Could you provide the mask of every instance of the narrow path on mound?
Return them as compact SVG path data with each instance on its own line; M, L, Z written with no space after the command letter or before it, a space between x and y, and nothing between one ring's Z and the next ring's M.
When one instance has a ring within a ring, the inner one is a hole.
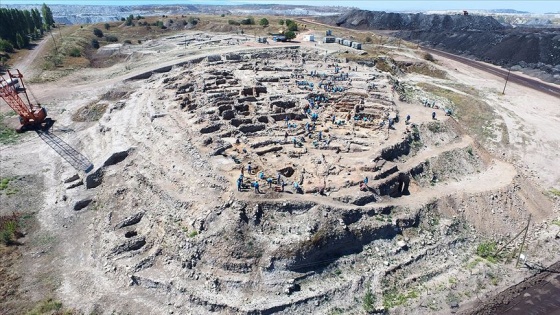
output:
M312 202L319 204L345 209L371 209L388 206L405 206L412 205L416 206L430 202L432 200L460 193L463 194L472 194L495 190L505 187L512 182L517 173L513 165L497 160L493 160L491 164L485 172L465 177L463 180L456 182L446 182L424 189L420 192L398 198L388 198L384 201L361 206L339 202L330 198L312 194L294 194L290 192L276 194L274 197L267 194L262 194L256 197L252 191L244 193L236 193L236 199L253 202L266 201L271 201L278 202L283 201Z
M389 202L383 202L377 204L381 205L400 205L405 206L410 204L427 203L431 200L460 193L463 194L473 194L500 189L506 186L512 182L517 173L513 165L497 160L493 160L491 164L485 172L465 177L463 180L456 182L445 182L422 190L421 192L407 196L403 196L399 198L393 199Z

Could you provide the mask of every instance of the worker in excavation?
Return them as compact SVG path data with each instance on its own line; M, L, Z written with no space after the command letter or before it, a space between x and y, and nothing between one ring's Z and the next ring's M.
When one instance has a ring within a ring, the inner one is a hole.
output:
M253 182L254 189L256 194L260 194L259 185L258 180L255 180L254 184Z
M435 120L436 120L436 113L434 110L432 113L432 119Z
M242 190L242 176L240 176L237 180L237 190L240 191Z

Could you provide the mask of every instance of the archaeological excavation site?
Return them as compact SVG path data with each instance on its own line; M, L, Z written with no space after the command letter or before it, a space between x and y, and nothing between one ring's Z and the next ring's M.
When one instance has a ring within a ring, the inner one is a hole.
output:
M16 142L1 145L2 190L0 196L3 216L13 215L27 220L17 241L26 249L19 256L21 266L5 276L21 283L11 296L34 301L53 299L75 314L503 314L518 295L496 298L497 294L542 272L560 260L560 155L560 139L555 131L560 113L558 98L513 83L502 93L504 79L444 57L429 62L420 48L395 42L368 51L339 45L297 42L261 44L249 36L186 31L187 35L154 39L119 50L127 58L111 67L82 69L60 79L29 84L55 121L49 132L27 132ZM24 306L9 298L2 306L19 315Z

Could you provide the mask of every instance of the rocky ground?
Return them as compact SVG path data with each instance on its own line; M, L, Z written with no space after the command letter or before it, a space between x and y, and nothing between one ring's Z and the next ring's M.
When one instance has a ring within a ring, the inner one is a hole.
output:
M106 69L81 70L55 83L38 84L33 91L48 100L49 114L57 120L52 131L90 159L96 167L88 173L78 172L33 134L26 134L19 143L1 147L1 177L20 178L8 187L27 192L34 186L37 202L25 203L40 227L20 240L24 244L20 287L15 291L29 301L41 300L49 291L67 307L86 313L271 314L359 314L386 309L395 314L445 314L465 309L531 274L532 270L515 268L514 254L522 239L506 243L531 221L524 253L528 261L545 265L558 260L558 198L547 191L558 186L559 171L547 159L544 148L558 146L559 138L552 133L543 138L525 136L542 134L560 115L552 97L521 89L501 97L496 92L499 80L444 60L432 66L446 74L438 79L411 72L394 74L347 60L336 52L341 46L304 43L260 45L230 36L187 32L196 45L183 46L183 36L154 40L132 49L126 62ZM428 83L460 95L477 95L499 113L487 128L505 128L489 134L507 134L510 142L491 136L485 139L471 133L456 98L444 98L419 83ZM1 191L2 216L22 209L22 196ZM528 110L526 103L549 109L550 116L537 119L536 113L520 117L518 111ZM403 48L397 54L408 63L425 63L413 49ZM502 255L483 255L476 249L495 240ZM21 313L22 305L9 301L8 314ZM445 109L454 109L454 116L445 116ZM250 185L258 181L260 193ZM533 147L529 153L518 148ZM243 174L240 188L236 181Z

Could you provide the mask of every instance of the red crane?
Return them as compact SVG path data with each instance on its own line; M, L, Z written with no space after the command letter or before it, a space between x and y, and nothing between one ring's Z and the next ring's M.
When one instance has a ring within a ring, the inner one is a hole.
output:
M1 76L0 77L0 97L19 115L21 127L15 130L18 132L23 132L29 129L42 128L47 118L47 111L39 104L33 105L29 99L23 79L23 76L18 69L16 74L12 74L8 69L8 80Z

